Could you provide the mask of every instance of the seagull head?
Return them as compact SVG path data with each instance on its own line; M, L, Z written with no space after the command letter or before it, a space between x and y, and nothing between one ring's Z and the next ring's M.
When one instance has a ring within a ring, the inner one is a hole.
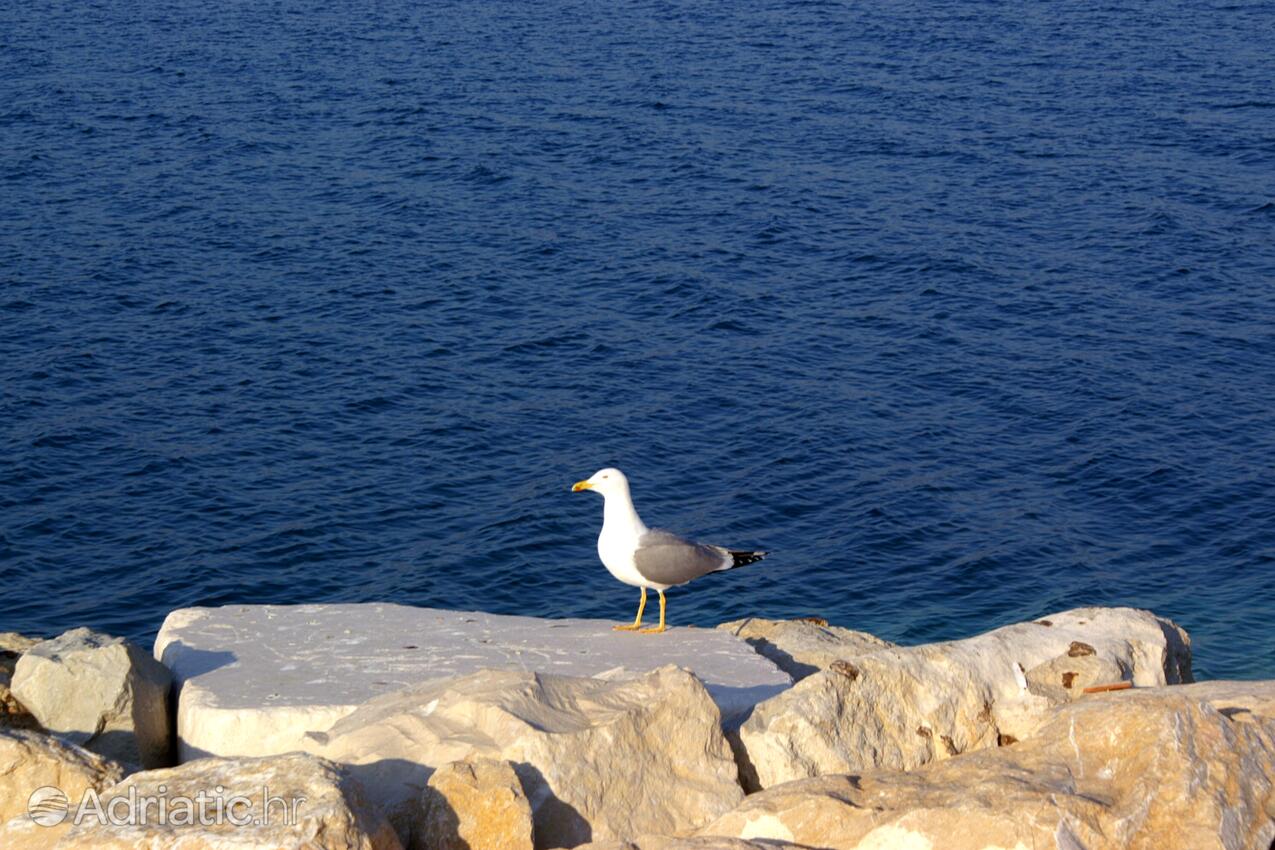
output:
M612 495L627 494L629 489L627 478L620 470L613 468L605 468L595 473L588 479L577 482L572 487L573 492L588 490L594 491L605 497Z

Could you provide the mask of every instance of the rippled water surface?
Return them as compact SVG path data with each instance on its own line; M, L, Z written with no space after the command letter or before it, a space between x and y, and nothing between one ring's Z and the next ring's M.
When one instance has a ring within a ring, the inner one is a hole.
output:
M815 615L905 642L956 637L1074 605L1136 605L1171 615L1194 634L1198 674L1275 677L1275 73L1275 5L1268 2L648 2L200 2L34 3L0 9L0 514L1 628L50 633L84 623L148 640L169 609L194 604L376 600L554 616L631 617L638 595L605 574L594 551L601 501L567 488L605 464L626 469L646 520L718 542L773 550L766 562L670 592L670 620L705 625L745 615Z

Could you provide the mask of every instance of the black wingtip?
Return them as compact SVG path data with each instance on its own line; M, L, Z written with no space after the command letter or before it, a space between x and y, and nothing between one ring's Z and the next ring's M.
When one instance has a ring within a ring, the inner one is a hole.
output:
M732 568L744 566L754 563L763 559L770 553L763 551L729 551L733 561Z

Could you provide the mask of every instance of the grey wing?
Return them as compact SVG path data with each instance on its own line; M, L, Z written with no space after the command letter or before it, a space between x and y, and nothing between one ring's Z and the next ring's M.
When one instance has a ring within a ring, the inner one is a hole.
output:
M729 552L723 548L705 544L699 544L663 530L650 530L640 538L634 556L636 569L642 577L654 583L669 586L682 584L716 570L728 569L734 562Z

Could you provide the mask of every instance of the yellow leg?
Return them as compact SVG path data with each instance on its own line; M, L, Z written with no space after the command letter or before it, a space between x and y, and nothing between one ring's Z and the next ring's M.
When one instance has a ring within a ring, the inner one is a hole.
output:
M660 617L659 626L640 630L640 633L649 634L664 632L666 628L665 623L665 615L666 599L663 591L657 591L660 599Z
M634 623L630 625L619 625L613 626L613 630L622 631L633 631L638 630L641 624L643 614L647 598L646 588L642 586L640 603Z

